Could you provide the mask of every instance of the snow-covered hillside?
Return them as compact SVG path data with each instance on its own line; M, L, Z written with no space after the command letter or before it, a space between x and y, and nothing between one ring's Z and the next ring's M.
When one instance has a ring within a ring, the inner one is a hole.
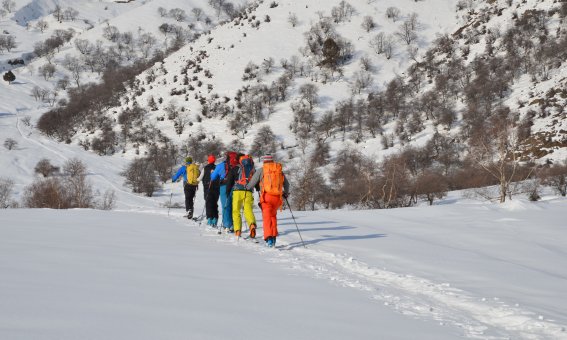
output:
M440 206L372 211L293 212L307 248L303 247L288 209L280 214L278 249L272 249L229 235L218 235L212 230L181 218L181 212L147 205L141 213L130 209L116 212L77 210L66 211L9 209L0 212L0 267L3 278L0 282L0 337L10 339L75 339L79 337L114 339L196 338L203 339L262 339L268 337L275 339L416 339L567 339L566 293L565 288L567 260L563 245L567 242L564 223L565 199L552 199L537 203L516 201L497 206L475 203L454 194ZM200 194L196 207L202 207Z

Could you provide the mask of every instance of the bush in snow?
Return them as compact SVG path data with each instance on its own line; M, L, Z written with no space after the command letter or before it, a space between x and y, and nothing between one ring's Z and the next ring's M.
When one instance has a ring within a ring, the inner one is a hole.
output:
M152 197L154 192L160 187L157 178L156 172L152 161L146 158L139 158L132 161L125 170L121 173L126 179L125 184L131 187L134 193L144 193L147 197Z
M4 142L4 147L9 150L13 150L17 145L18 144L17 141L11 138L7 138Z
M11 204L12 206L11 199L12 192L14 185L14 181L8 178L0 178L0 208L4 209L10 207Z
M36 165L34 169L35 173L40 174L44 177L48 177L59 171L59 168L52 165L48 159L44 158L43 157Z

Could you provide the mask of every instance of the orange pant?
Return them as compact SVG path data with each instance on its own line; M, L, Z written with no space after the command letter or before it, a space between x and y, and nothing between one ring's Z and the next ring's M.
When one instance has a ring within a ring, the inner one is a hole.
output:
M266 239L269 237L274 237L278 236L277 223L277 211L282 204L282 200L280 196L272 195L264 193L261 198L262 213L263 221L263 238Z

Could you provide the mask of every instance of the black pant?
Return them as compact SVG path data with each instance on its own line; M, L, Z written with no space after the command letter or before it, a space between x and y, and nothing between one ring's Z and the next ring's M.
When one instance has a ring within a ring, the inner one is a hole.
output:
M197 188L197 186L195 185L191 185L187 183L184 184L185 203L185 207L187 212L193 212L194 208L194 200Z
M209 187L206 197L206 217L209 218L215 218L218 220L219 215L218 210L218 202L220 194L220 189L217 187L211 187L210 189Z

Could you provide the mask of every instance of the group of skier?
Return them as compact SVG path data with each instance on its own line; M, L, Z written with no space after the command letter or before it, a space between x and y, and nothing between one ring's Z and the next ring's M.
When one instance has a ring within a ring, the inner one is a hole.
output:
M249 238L256 238L257 222L253 211L254 199L254 190L258 191L259 205L262 212L263 224L263 237L267 246L274 247L278 236L277 223L277 211L281 208L289 193L289 183L283 172L281 163L275 162L271 155L261 156L262 166L256 169L252 156L231 151L227 152L222 162L215 164L217 158L213 155L209 155L205 166L201 170L191 157L185 158L185 162L172 177L172 181L176 183L182 176L184 186L186 217L190 219L193 218L195 197L200 181L203 186L207 224L214 228L219 228L219 233L223 230L229 233L234 233L236 237L242 237L242 210L250 233ZM220 197L222 221L219 221L218 201Z

